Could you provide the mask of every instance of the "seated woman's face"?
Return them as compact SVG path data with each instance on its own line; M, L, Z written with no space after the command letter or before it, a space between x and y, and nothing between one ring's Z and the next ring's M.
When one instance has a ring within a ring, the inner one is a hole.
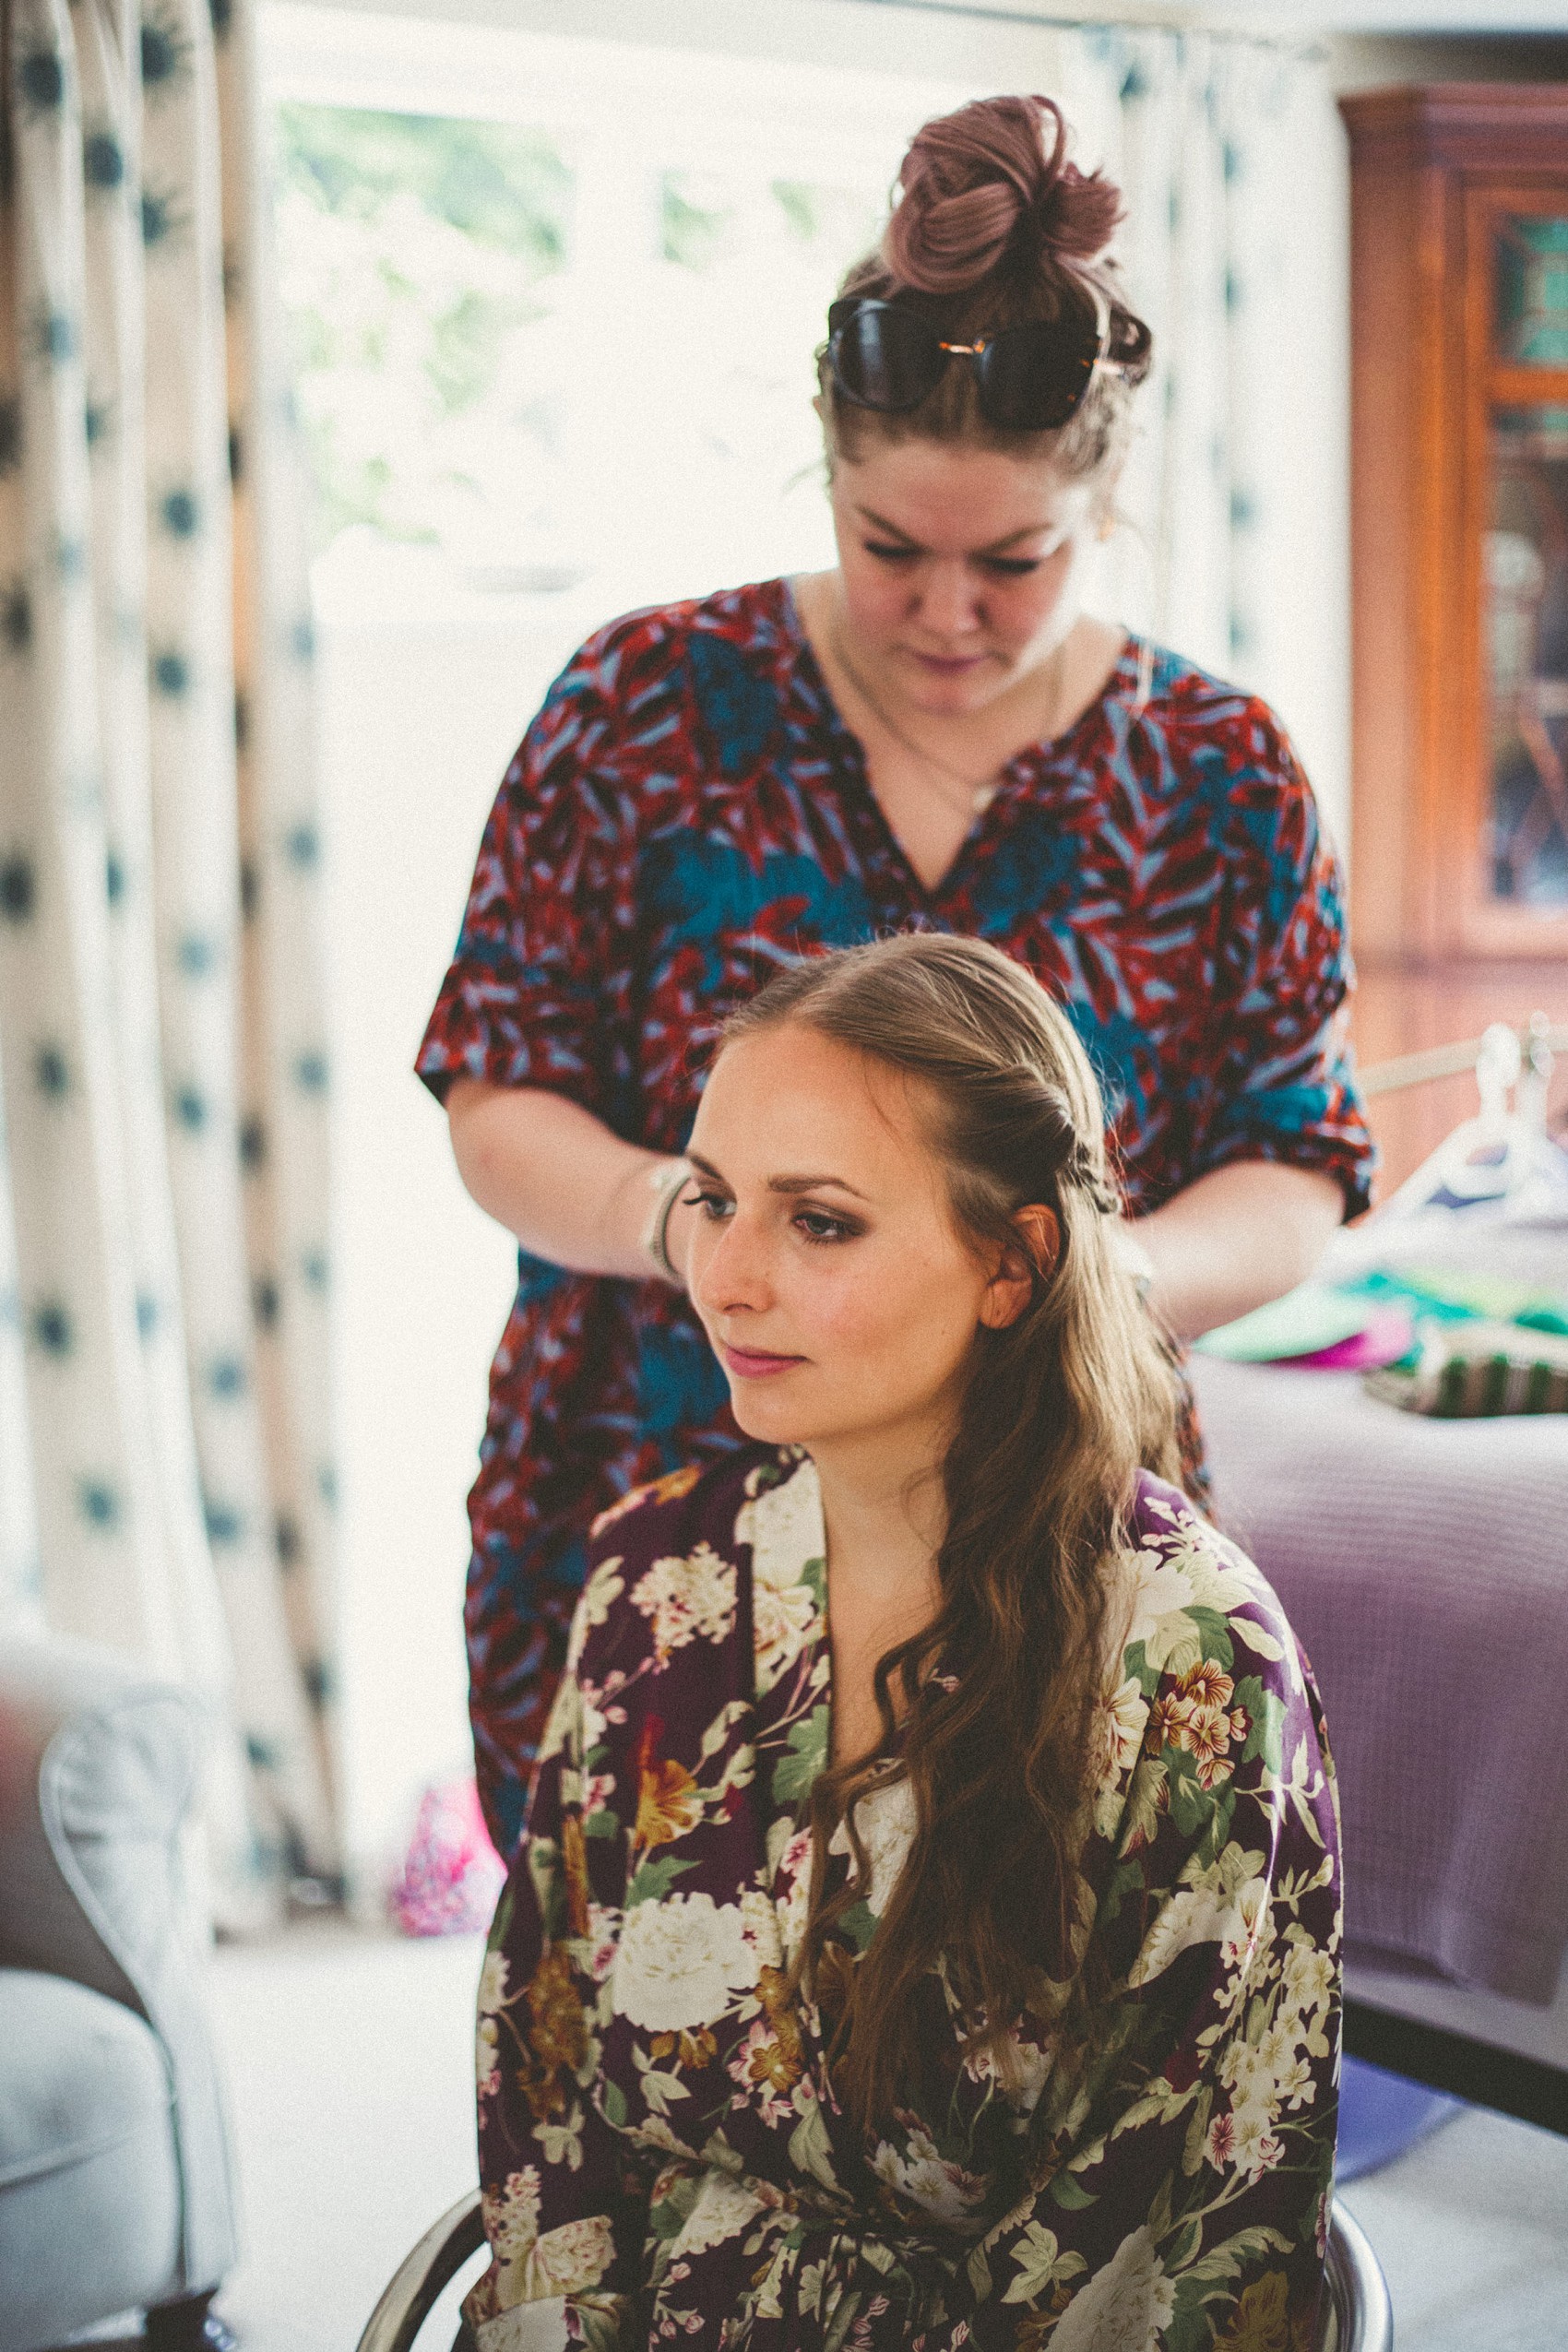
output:
M921 1131L921 1085L801 1025L787 1024L739 1040L722 1052L703 1096L688 1152L702 1196L692 1227L687 1270L690 1295L729 1379L735 1419L751 1437L779 1443L886 1442L902 1461L924 1447L933 1462L944 1452L979 1323L1005 1319L997 1303L1012 1285L994 1283L953 1223L943 1169Z

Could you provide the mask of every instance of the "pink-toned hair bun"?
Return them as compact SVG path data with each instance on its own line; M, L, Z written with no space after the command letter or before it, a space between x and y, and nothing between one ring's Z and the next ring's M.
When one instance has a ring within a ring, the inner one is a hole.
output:
M1118 190L1099 172L1086 175L1065 159L1067 127L1054 101L1038 95L980 101L926 125L912 140L899 175L898 193L883 243L883 257L896 279L912 291L935 295L958 294L979 284L1012 258L1029 275L1054 261L1069 269L1091 263L1105 251L1123 212Z

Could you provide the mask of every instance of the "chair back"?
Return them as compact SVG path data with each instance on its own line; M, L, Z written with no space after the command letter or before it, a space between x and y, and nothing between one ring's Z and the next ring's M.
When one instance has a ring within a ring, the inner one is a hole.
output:
M1325 2261L1326 2295L1321 2315L1317 2352L1393 2352L1394 2328L1391 2299L1383 2269L1365 2233L1342 2204L1336 2202L1332 2209Z
M424 2321L449 2282L484 2241L480 2193L474 2190L457 2202L419 2239L387 2285L360 2340L357 2352L411 2352ZM1325 2261L1326 2294L1315 2352L1394 2352L1393 2310L1382 2268L1364 2232L1341 2204L1333 2208Z
M358 2352L410 2352L424 2321L445 2287L485 2240L479 2191L471 2191L453 2205L417 2242L391 2278L360 2339Z

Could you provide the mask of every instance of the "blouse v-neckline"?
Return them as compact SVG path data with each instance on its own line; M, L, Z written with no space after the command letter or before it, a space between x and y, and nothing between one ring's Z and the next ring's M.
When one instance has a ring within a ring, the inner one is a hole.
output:
M848 774L859 787L854 804L881 835L881 845L901 869L910 897L925 910L935 911L955 894L976 847L1023 787L1039 782L1046 771L1059 762L1075 766L1081 741L1115 696L1136 684L1139 642L1131 632L1106 681L1061 735L1025 743L1000 769L991 797L976 814L946 868L933 885L925 884L872 786L863 742L842 715L808 633L791 577L781 577L778 581L780 632L792 654L791 681L803 693L832 742L834 776Z

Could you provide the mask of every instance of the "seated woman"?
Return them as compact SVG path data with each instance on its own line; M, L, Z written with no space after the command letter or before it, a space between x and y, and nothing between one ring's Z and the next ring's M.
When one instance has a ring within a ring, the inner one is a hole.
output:
M747 1450L633 1493L603 1516L481 1990L481 2164L492 2264L466 2305L482 2352L663 2345L955 2352L958 2346L1306 2352L1313 2339L1335 2145L1340 1933L1336 1797L1316 1692L1277 1602L1260 1574L1176 1491L1171 1374L1120 1256L1097 1086L1069 1023L1029 973L984 943L927 932L814 958L775 979L728 1027L692 1134L689 1291L727 1373Z

